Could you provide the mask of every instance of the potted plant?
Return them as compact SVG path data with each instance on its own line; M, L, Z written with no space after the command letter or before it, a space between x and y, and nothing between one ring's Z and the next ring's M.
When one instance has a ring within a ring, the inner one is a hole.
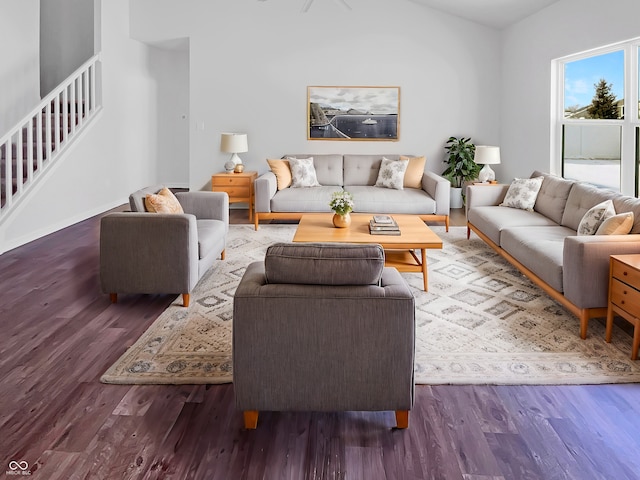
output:
M350 213L353 209L354 206L353 197L348 191L338 191L333 193L329 205L334 212L333 223L337 228L345 228L349 226L351 222Z
M474 162L475 147L470 138L459 137L459 138L451 136L448 140L445 147L447 154L445 161L447 167L442 175L450 180L452 185L451 192L451 208L462 208L464 201L463 188L464 182L473 180L477 177L480 170L480 166Z

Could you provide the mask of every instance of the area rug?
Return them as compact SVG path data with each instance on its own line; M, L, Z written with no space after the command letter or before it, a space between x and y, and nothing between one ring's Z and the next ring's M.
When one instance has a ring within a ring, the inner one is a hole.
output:
M452 227L448 233L441 227L433 227L443 240L443 250L428 250L429 292L422 291L422 274L403 273L416 298L416 382L420 384L588 384L640 382L640 361L630 361L631 337L616 326L612 343L604 343L604 324L597 319L590 322L588 339L579 339L579 321L476 237L466 240L466 227ZM253 261L262 261L268 244L292 239L296 226L284 225L262 225L257 232L249 225L232 225L230 229L226 259L215 264L203 278L192 293L191 307L183 308L179 296L171 305L101 378L104 383L140 384L214 384L232 382L231 338L233 294L248 264Z

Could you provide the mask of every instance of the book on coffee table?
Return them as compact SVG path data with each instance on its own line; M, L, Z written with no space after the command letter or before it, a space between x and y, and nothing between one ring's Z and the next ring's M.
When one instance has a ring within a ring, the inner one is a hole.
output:
M369 221L370 230L399 230L398 224L393 220L389 223L376 223L373 219Z
M374 215L372 219L373 223L380 225L386 225L395 224L395 222L391 216L387 215Z
M401 233L399 229L384 229L372 230L370 226L370 234L373 235L401 235Z

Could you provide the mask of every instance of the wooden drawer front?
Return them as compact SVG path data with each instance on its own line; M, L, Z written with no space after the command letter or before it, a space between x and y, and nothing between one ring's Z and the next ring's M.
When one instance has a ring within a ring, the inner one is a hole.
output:
M640 286L640 271L637 270L617 261L614 258L612 269L612 276L622 281L627 284Z
M613 279L611 286L611 302L635 316L640 316L640 291L639 291L616 279Z
M223 191L227 193L230 199L237 198L249 198L250 193L249 190L250 190L248 186L242 187L226 187L214 186L213 191Z
M249 182L249 179L245 177L235 177L230 174L225 177L217 176L212 179L212 185L217 186L247 186Z

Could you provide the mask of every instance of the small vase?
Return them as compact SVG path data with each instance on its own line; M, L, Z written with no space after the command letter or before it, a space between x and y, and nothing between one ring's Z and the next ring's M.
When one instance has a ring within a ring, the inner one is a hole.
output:
M335 227L340 228L346 228L350 226L351 222L351 218L349 213L342 215L335 213L333 217L333 223Z

